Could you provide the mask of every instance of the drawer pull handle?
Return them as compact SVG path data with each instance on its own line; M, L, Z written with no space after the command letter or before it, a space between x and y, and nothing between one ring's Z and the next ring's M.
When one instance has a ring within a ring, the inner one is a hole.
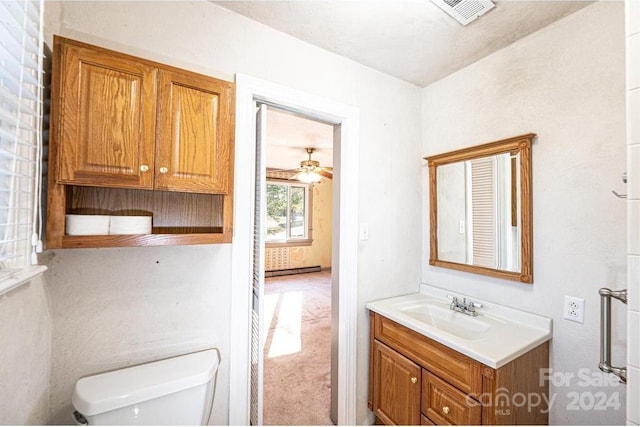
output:
M450 410L450 409L448 406L444 406L442 409L443 413L445 414L449 414Z
M412 377L411 380L412 383L415 384L417 383L417 377Z
M140 171L143 172L148 172L149 170L149 166L144 164L140 166Z
M159 170L161 174L165 174L168 173L168 168L164 166L162 168L161 166Z

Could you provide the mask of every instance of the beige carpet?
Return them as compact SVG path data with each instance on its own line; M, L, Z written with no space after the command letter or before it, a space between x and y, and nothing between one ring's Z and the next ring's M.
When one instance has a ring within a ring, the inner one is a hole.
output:
M330 408L331 306L331 279L330 272L319 272L288 276L273 277L265 279L265 327L269 328L265 345L264 362L264 425L332 425L329 414Z

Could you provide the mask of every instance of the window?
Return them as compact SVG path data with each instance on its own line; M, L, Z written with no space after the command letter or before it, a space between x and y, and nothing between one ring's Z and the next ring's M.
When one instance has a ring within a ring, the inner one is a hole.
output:
M267 206L267 233L266 242L294 242L298 243L310 239L309 226L309 186L304 184L273 181L267 181L267 198L266 202Z
M37 262L36 251L41 250L40 235L40 215L38 207L40 198L42 115L43 108L42 99L43 44L42 21L44 2L40 1L0 1L0 63L2 72L0 76L0 293L11 289L41 273L45 268L41 266L31 267Z

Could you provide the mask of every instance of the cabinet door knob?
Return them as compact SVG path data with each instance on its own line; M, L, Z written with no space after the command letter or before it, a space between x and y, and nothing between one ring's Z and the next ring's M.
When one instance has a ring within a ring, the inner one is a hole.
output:
M450 409L448 406L444 406L442 409L443 413L445 414L449 414L450 410Z
M412 377L411 380L412 383L415 384L417 383L417 377Z
M149 170L149 166L144 164L140 166L140 171L143 172L148 172Z
M168 168L164 166L161 166L159 170L161 174L165 174L168 173Z

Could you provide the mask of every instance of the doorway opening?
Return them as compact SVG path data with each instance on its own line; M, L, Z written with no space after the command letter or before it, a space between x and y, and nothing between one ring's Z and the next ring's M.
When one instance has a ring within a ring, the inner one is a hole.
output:
M256 291L254 278L264 276L256 273L251 266L260 265L264 271L264 262L255 262L254 257L261 246L255 243L256 227L261 227L257 194L267 190L255 184L262 181L255 173L262 169L254 167L264 156L263 143L256 139L257 124L256 103L274 105L282 109L333 125L333 166L335 170L333 181L331 280L332 339L331 394L333 419L339 424L356 424L356 359L358 215L358 161L359 115L357 108L241 74L236 74L236 134L234 194L234 233L232 249L232 272L234 285L231 290L232 321L231 328L233 338L230 342L229 375L233 379L229 384L229 424L260 424L262 416L262 375L254 376L254 372L262 372L263 357L259 357L258 347L251 344L263 327L254 328L253 322L265 299ZM260 421L255 418L260 413Z
M255 173L266 177L266 186L256 182L256 188L266 188L261 203L265 211L262 235L264 239L264 272L262 313L258 322L262 325L263 352L263 425L333 425L330 415L331 403L331 290L333 175L333 125L265 105L266 111L256 133L264 132L265 153L263 162L267 169Z

